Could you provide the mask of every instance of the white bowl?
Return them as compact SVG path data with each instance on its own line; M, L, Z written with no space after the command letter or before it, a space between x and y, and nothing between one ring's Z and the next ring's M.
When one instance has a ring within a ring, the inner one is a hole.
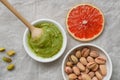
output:
M64 80L69 80L68 77L68 76L65 72L65 70L64 72L66 62L69 55L75 53L75 50L82 49L83 47L87 47L91 49L92 51L92 49L98 51L100 55L107 57L106 58L107 74L104 78L103 80L110 80L112 73L112 63L110 58L106 51L100 47L96 45L90 44L81 44L79 45L74 47L70 50L68 52L64 58L62 64L62 73Z
M66 33L65 32L61 25L57 22L53 20L49 19L41 19L37 20L33 22L32 21L32 25L33 25L39 22L45 22L43 21L51 22L56 25L57 25L58 29L61 31L63 38L63 43L61 48L59 52L55 55L49 58L44 58L36 56L34 52L33 54L33 52L29 47L28 43L27 42L27 36L29 32L29 30L27 29L25 30L23 39L23 43L25 50L31 58L32 58L37 61L46 63L47 62L51 62L57 59L63 54L66 47L67 41Z

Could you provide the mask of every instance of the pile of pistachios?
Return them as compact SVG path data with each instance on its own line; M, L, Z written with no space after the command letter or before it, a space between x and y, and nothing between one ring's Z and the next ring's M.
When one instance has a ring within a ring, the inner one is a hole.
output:
M10 50L6 52L7 55L2 58L3 61L7 63L8 63L7 70L10 71L14 69L16 67L14 66L16 65L12 64L12 60L11 57L15 55L16 52L14 50ZM2 52L6 51L5 48L1 47L0 48L0 52Z

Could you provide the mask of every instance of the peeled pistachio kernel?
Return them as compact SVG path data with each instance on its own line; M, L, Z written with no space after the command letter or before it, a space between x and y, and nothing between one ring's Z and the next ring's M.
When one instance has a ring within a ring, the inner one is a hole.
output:
M8 57L3 57L2 60L9 63L12 62L12 59Z
M12 56L15 55L15 51L13 50L9 50L7 53L8 56Z
M5 48L1 47L0 49L0 53L1 52L5 51Z
M7 66L7 70L9 70L9 71L14 69L15 65L14 67L14 64L10 64Z

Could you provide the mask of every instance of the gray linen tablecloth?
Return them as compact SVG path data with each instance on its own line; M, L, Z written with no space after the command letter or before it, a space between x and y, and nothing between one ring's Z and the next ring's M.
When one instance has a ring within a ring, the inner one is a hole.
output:
M80 3L86 3L84 2L90 3L97 6L103 11L105 18L105 29L103 33L100 37L93 41L89 42L90 43L95 44L103 48L107 51L109 55L112 60L113 66L113 74L111 80L120 80L120 32L120 0L8 0L27 20L31 22L38 19L45 18L49 18L55 20L61 24L65 30L67 34L68 42L67 47L63 55L57 60L53 62L45 64L37 62L28 56L23 47L23 43L22 38L23 40L23 34L26 28L24 24L17 18L1 3L0 4L0 46L5 47L7 51L8 50L13 49L15 50L17 54L13 57L12 56L13 62L16 66L15 70L11 71L7 71L5 67L9 64L3 62L2 59L3 55L4 57L6 55L4 53L0 53L0 80L63 80L62 74L61 71L61 67L62 61L66 53L73 47L77 45L83 43L78 41L77 41L71 37L68 33L66 29L65 21L66 15L69 9L73 6Z

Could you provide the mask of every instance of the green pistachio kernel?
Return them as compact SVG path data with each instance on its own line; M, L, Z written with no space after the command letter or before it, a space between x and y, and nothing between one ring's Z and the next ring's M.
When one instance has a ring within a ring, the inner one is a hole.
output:
M9 63L12 62L12 59L8 57L3 57L2 60Z
M7 66L7 70L11 71L12 70L14 69L15 65L14 64L10 64Z
M0 49L0 53L1 52L5 51L5 48L1 47Z
M12 56L15 55L15 51L13 50L9 50L7 53L8 56Z

